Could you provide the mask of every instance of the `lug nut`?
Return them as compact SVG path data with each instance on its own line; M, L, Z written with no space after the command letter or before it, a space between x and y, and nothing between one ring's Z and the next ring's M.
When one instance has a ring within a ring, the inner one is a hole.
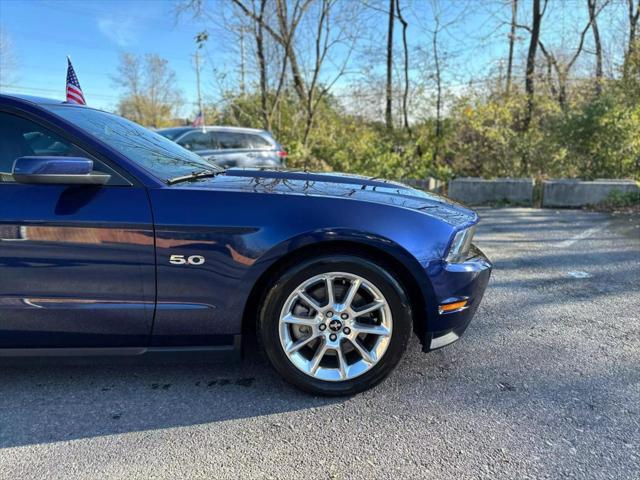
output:
M322 331L324 331L326 329L326 325L324 324L320 324L319 326L319 330Z
M331 317L335 314L331 311L327 311L325 315L327 316L325 317Z
M343 330L343 331L345 335L349 335L350 333L350 328L346 327Z
M331 341L335 341L337 339L337 335L335 334L331 334L329 338L330 338Z
M341 315L341 319L344 320L348 319L349 317L347 313L342 313Z

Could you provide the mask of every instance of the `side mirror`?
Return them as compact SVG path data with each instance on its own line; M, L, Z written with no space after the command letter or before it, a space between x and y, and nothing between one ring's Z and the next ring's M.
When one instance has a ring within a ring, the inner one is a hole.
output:
M112 176L104 173L93 171L93 161L82 157L40 157L26 156L17 158L14 163L12 173L15 181L19 183L34 184L93 185L105 185Z

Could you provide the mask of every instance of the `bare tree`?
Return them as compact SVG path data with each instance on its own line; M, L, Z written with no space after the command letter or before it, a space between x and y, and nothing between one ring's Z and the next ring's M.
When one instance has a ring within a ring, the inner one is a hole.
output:
M258 9L255 8L255 2L248 3L247 0L231 0L232 4L237 8L239 13L256 24L274 40L284 50L286 62L291 72L294 90L300 101L304 102L306 95L306 88L303 75L295 48L295 37L300 23L309 7L314 4L316 0L272 0L265 3L263 9L262 0ZM188 11L192 12L195 17L204 18L215 22L219 16L221 2L214 2L212 9L215 13L209 14L207 7L209 3L205 0L182 0L178 7L178 14ZM265 13L267 7L273 7L275 22L271 22Z
M439 4L437 0L431 0L431 6L434 22L434 27L431 33L431 40L433 52L434 65L435 69L434 75L436 83L436 109L435 132L435 144L433 154L433 162L435 165L440 153L440 148L443 135L442 114L442 83L441 56L439 50L438 37L442 27Z
M404 60L403 68L404 80L404 85L402 99L403 126L410 134L411 132L408 119L408 99L410 82L409 84L409 54L407 36L408 23L403 16L400 4L401 0L396 0L396 12L399 20L402 25L403 60Z
M593 33L595 48L596 61L595 90L597 96L602 92L603 69L603 52L601 39L597 23L597 17L598 13L597 6L597 0L587 0L590 24Z
M546 48L543 42L539 41L540 48L548 63L556 73L558 86L556 91L558 102L563 108L566 107L567 93L567 86L570 72L581 53L584 46L585 37L591 26L590 20L581 32L578 46L572 56L565 62L561 62L552 51Z
M254 27L256 46L256 55L258 63L259 75L260 101L262 117L263 117L263 127L267 130L271 130L271 125L268 107L268 95L267 66L265 56L264 31L264 25L265 11L267 0L260 0L258 14Z
M527 109L523 124L523 130L528 131L532 119L534 104L535 82L535 67L537 50L539 42L541 23L547 4L547 0L544 0L544 6L541 10L541 0L533 0L533 5L532 22L530 30L530 39L526 67L525 90L527 97ZM528 172L528 163L526 159L523 166L526 174Z
M273 128L274 117L277 112L285 87L290 49L289 45L293 40L293 35L288 35L283 46L279 37L279 28L275 21L277 4L271 0L253 0L241 3L231 2L233 21L229 21L221 15L216 3L208 3L204 0L189 0L182 4L181 11L190 10L196 18L205 19L212 23L213 28L221 28L231 33L242 41L245 33L253 32L254 49L256 64L254 69L245 53L244 43L241 42L241 55L242 59L240 89L241 97L245 92L245 75L250 75L253 70L257 71L257 81L260 103L260 114L262 127L268 130ZM239 123L243 122L243 116L252 114L244 110L243 103L234 102L230 111L235 122ZM233 98L234 94L228 87L220 86L220 90L224 91L226 96ZM300 95L306 93L298 91ZM210 4L214 8L208 8Z
M182 103L181 98L181 93L176 87L176 81L175 72L168 67L168 61L155 54L149 54L142 58L128 53L121 55L117 77L114 77L114 84L123 89L123 94L118 105L118 113L136 122L147 126L156 127L164 126L171 123Z
M318 107L336 82L344 75L352 53L358 39L358 35L355 20L358 11L346 11L357 4L348 5L337 0L319 0L319 10L315 16L315 33L312 43L314 52L310 56L313 60L308 72L305 106L305 121L303 139L303 145L306 151L309 146L311 133ZM340 45L343 51L343 56L340 63L333 62L333 66L337 67L337 72L330 76L322 75L324 65L332 48ZM345 8L336 12L336 5L341 5ZM338 22L339 15L342 14L342 23ZM308 156L305 160L305 168L308 163Z
M329 49L331 21L330 14L330 10L333 3L329 0L322 0L321 9L317 25L314 48L315 58L314 64L312 70L311 78L305 103L306 111L305 128L303 138L303 145L307 146L317 106L325 92L317 89L320 72Z
M558 102L565 109L568 96L567 89L570 72L583 50L586 36L593 23L602 10L610 1L606 0L598 7L596 5L597 0L587 0L589 9L589 21L581 31L579 37L579 42L577 47L571 56L566 61L562 62L554 52L547 48L538 35L538 44L546 60L547 68L547 77L553 95L557 96ZM602 48L600 43L599 51L600 59L597 69L602 80ZM532 28L526 25L518 25L519 28L525 29L531 33L533 38L533 32ZM557 89L553 84L552 71L555 72L557 79ZM593 2L593 14L590 10ZM596 53L598 56L598 47L596 47Z
M512 78L513 65L514 49L516 37L517 17L518 4L518 0L511 0L511 18L509 40L509 49L507 66L506 79L506 94L509 95L511 90Z
M306 11L313 2L313 0L295 0L293 3L293 12L290 14L287 0L275 0L275 5L277 21L277 26L275 27L265 22L264 18L259 19L256 13L244 4L242 0L232 0L235 5L246 15L254 21L259 22L263 27L272 37L277 42L285 49L286 57L290 66L295 91L301 101L304 101L306 97L306 91L304 78L299 65L297 54L294 47L294 37L298 27ZM200 3L204 0L192 0Z
M640 0L639 0L634 9L634 0L627 0L628 4L629 34L629 41L625 57L624 68L624 77L626 78L629 74L630 65L634 58L635 50L639 47L640 41L640 36L638 33L638 25L640 18Z
M389 0L388 20L387 39L386 62L386 85L385 96L386 100L385 109L385 122L387 129L391 130L393 127L392 106L393 100L393 35L395 20L395 0Z
M276 38L285 50L290 67L295 90L301 101L304 101L306 92L304 79L300 68L296 51L294 45L294 37L298 26L308 8L311 4L311 0L306 0L303 2L300 0L295 1L292 15L289 16L287 0L276 0L276 10L280 36Z

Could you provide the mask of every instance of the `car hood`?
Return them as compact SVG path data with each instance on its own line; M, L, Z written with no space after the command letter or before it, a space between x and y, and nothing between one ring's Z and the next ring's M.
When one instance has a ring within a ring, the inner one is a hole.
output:
M338 173L315 173L303 171L231 168L213 178L204 178L193 182L178 184L171 188L226 190L293 195L304 195L350 199L377 203L414 210L441 219L452 225L457 226L474 223L478 220L477 213L459 204L439 195L415 189L401 183L370 177Z

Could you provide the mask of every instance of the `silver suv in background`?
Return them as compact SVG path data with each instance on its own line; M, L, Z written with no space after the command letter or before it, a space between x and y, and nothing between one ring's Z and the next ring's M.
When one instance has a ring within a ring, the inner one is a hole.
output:
M158 133L174 141L185 148L198 154L207 160L222 167L263 167L280 168L285 166L286 152L267 130L234 127L185 127L175 127L156 130Z

